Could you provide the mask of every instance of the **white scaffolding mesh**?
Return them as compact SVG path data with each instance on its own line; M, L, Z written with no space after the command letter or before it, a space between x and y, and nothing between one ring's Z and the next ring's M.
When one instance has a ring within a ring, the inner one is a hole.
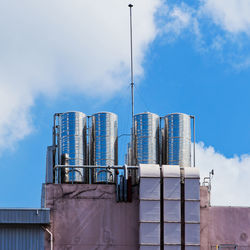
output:
M160 170L159 165L140 164L140 188L139 197L140 203L139 207L140 215L139 213L140 223L140 237L139 241L140 245L140 250L160 250Z
M144 222L146 223L140 223L140 245L145 244L160 245L160 223L148 223Z
M190 222L199 223L200 221L200 202L198 201L187 201L186 199L185 204L185 220L186 222Z
M145 177L147 178L142 177L144 178L140 178L140 199L155 200L160 200L160 178L153 178Z
M176 200L164 200L164 221L167 222L180 222L181 220L181 214L180 201Z
M199 174L199 170L196 168L184 168L185 188L185 243L186 247L185 248L189 250L199 250L200 248L200 193Z
M180 182L181 184L180 174L180 170L179 166L169 166L165 165L162 167L163 173L163 187L164 209L164 249L169 250L180 250L181 242L181 189Z
M179 223L164 223L164 244L181 244L181 224Z
M200 224L187 224L186 222L185 227L185 244L188 245L194 244L195 245L200 244Z
M140 217L140 221L142 222L146 221L159 222L160 220L160 203L159 201L155 201L141 200L140 203L140 211L139 213Z

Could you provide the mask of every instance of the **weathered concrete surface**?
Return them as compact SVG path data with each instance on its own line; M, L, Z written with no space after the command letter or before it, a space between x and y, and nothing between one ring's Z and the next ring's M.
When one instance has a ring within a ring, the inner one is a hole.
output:
M117 203L115 197L115 185L109 185L68 184L46 184L46 207L51 208L51 230L53 233L55 250L126 250L137 250L139 241L138 237L139 233L138 217L139 205L137 191L139 190L134 190L132 203ZM50 249L49 236L46 240L46 249Z
M201 245L201 250L207 250L214 246L224 244L234 244L245 248L237 248L240 249L250 249L250 207L208 207L208 193L206 187L201 187Z
M134 190L132 203L116 203L115 198L115 185L67 184L46 184L46 207L51 208L51 228L54 238L54 250L138 250L139 234L139 211L138 190ZM200 191L201 221L201 250L207 250L216 249L210 247L221 244L235 244L239 246L245 246L245 248L237 248L240 250L250 249L250 208L246 207L209 207L209 195L206 187L201 187ZM46 250L50 248L49 235L46 235Z

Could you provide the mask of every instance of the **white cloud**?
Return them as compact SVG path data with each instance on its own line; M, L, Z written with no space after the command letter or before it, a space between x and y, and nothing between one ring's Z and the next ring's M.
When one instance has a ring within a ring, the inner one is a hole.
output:
M197 24L198 24L195 16L196 14L195 10L186 4L182 3L178 5L169 6L167 5L164 10L164 13L162 13L163 19L167 17L167 21L163 22L161 29L161 33L166 34L167 34L169 39L170 40L179 36L183 34L186 29L190 30L198 35L199 31ZM173 34L173 38L168 36Z
M32 130L30 115L30 109L35 102L37 96L42 94L46 96L55 95L61 91L81 92L83 95L97 97L109 97L128 84L129 62L129 11L126 1L111 0L107 2L102 0L92 1L70 0L39 0L35 1L29 0L12 0L6 1L0 0L0 32L1 36L0 43L0 116L0 150L11 145L17 140L21 139ZM161 5L161 0L142 0L136 1L134 9L134 48L135 70L137 76L143 75L142 63L149 44L153 41L157 33L153 16Z
M174 1L168 1L164 9L161 22L161 34L163 34L168 41L172 42L179 38L185 38L189 37L192 41L194 46L199 52L204 53L213 52L214 56L218 57L221 62L226 63L238 70L249 68L249 63L248 63L250 56L249 50L250 28L250 0L202 0L190 5L190 1L184 0L177 3Z
M229 205L246 206L250 206L250 184L249 180L250 172L250 155L235 156L232 158L227 158L223 155L215 151L215 149L211 146L207 147L201 142L196 145L196 165L200 169L202 178L209 175L208 174L210 170L214 169L215 174L212 180L212 205Z
M204 12L211 17L216 24L220 26L225 30L229 32L236 33L243 32L250 35L250 14L249 16L250 8L250 4L249 0L203 0L203 6L201 7Z
M165 13L167 17L167 22L166 26L171 30L176 32L178 34L186 28L193 29L193 22L197 22L201 23L205 21L213 23L220 27L225 31L233 34L244 33L250 36L250 14L249 16L250 8L250 4L249 0L202 0L195 6L190 5L189 2L184 0L178 4L174 3L168 3Z
M190 24L191 20L191 14L189 10L187 9L175 6L171 12L170 11L169 16L171 20L166 26L165 28L166 32L170 32L171 31L179 35L183 29L187 28Z

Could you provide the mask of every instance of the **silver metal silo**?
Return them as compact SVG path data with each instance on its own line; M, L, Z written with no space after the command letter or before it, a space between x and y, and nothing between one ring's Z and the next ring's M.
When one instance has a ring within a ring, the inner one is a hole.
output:
M145 112L145 113L136 114L134 117L135 135L135 141L134 145L135 145L134 156L136 160L135 161L136 165L141 164L139 163L150 164L159 164L159 123L160 119L158 115L149 112Z
M165 144L165 157L166 161L165 164L170 165L179 165L182 167L191 167L191 120L190 115L179 113L173 113L165 116L165 133L164 138L166 143Z
M100 112L92 115L92 133L90 142L91 144L91 148L90 152L91 158L91 165L107 166L111 166L118 165L118 136L117 138L118 130L118 119L116 114L109 112ZM102 168L98 168L93 171L93 181L98 183L103 182L111 182L111 183L115 181L114 171L110 170L106 171L106 169Z
M77 112L71 111L73 112L66 112L59 115L59 149L61 162L60 163L64 165L86 165L87 153L86 120L87 119L85 114L81 112ZM65 168L62 174L62 181L67 183L78 182L86 182L87 175L85 170L81 168Z

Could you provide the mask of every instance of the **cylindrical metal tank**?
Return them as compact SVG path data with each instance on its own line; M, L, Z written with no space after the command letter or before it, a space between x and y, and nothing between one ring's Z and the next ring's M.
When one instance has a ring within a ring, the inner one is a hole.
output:
M91 159L91 165L107 166L111 166L118 165L118 119L116 114L109 112L100 112L92 115L92 124L91 141L90 139L91 147L90 151ZM106 171L106 169L102 168L98 168L93 171L93 182L99 183L106 182L112 182L111 183L115 181L114 170L110 170Z
M145 112L145 113L136 114L134 117L134 122L135 144L134 142L135 151L134 149L135 164L138 165L141 163L148 164L159 164L159 123L160 119L158 115L149 112Z
M166 154L164 158L166 160L165 164L170 165L179 165L182 167L191 167L191 120L190 115L185 114L181 113L173 113L165 116L165 133L164 138L165 142L165 149L164 153Z
M58 163L68 165L85 165L87 158L87 151L86 122L86 117L85 113L72 111L73 112L67 112L60 114L59 119L59 151L61 162ZM65 168L62 172L62 181L67 183L86 182L87 174L85 174L87 170L80 168Z

